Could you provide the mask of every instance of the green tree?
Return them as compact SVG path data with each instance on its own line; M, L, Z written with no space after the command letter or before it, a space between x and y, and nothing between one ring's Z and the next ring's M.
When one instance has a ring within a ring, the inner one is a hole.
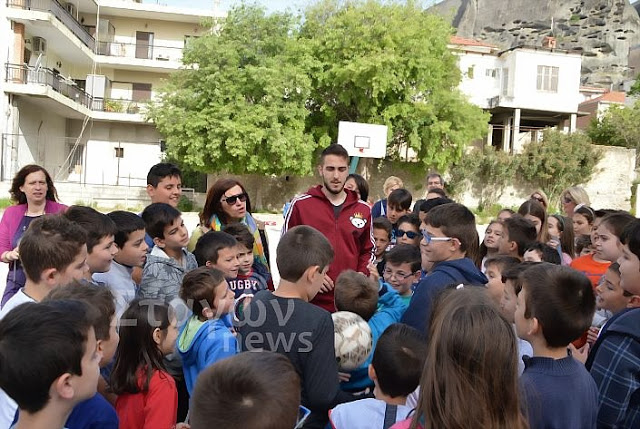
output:
M602 153L597 146L592 145L589 139L586 135L578 133L568 135L556 130L545 130L542 142L532 142L524 146L522 153L518 155L519 159L519 174L527 182L534 187L540 188L552 199L557 199L564 188L577 184L587 183L595 172L595 167L602 157Z
M309 113L305 106L310 95L309 56L297 37L298 20L290 14L274 14L267 16L262 8L242 5L230 11L225 20L215 23L217 31L192 41L184 53L183 62L186 68L171 75L166 85L160 90L159 102L152 106L148 115L155 123L160 133L166 137L169 156L180 160L181 164L200 171L225 171L238 174L246 173L269 174L308 174L311 168L313 153L316 145L311 135L305 132L305 121Z
M343 2L327 0L311 6L307 11L301 37L306 40L316 61L312 73L312 91L309 106L311 113L308 119L308 130L322 143L336 140L339 120L385 124L390 129L388 153L392 159L398 158L403 146L407 145L415 151L420 162L425 165L441 169L461 158L464 149L472 140L483 136L487 129L488 115L465 99L457 89L460 79L456 58L447 47L453 29L441 18L423 11L418 3L410 0L403 4L374 1L351 1Z
M632 107L611 106L600 119L594 119L590 124L587 132L589 136L595 144L613 146L619 146L629 148L634 148L640 152L640 127L637 126L640 122L640 102L636 102ZM638 165L639 158L636 156L636 165Z

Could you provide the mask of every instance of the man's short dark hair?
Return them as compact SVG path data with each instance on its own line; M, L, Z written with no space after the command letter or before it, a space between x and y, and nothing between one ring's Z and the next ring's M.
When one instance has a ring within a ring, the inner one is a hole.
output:
M116 232L114 236L114 240L118 248L122 249L128 240L131 233L141 230L145 230L145 222L141 217L133 213L125 211L114 211L107 214L108 217L113 221L116 226Z
M379 388L385 394L393 398L407 396L416 389L420 381L421 374L427 352L427 345L419 331L414 328L404 324L397 323L388 327L379 338L373 354L372 365L376 373Z
M330 264L334 256L334 252L329 242L325 236L313 227L302 225L290 229L282 236L278 244L276 262L281 279L291 282L297 282L302 276L306 270L313 266L317 266L322 270Z
M622 234L620 239L623 244L628 246L629 250L640 259L640 219L637 219L627 225L624 230Z
M157 238L164 239L164 228L167 226L172 224L177 218L181 216L181 212L167 203L153 203L146 207L142 213L141 216L145 224L145 228L148 235L152 238Z
M342 146L338 144L331 144L322 151L320 157L320 164L323 164L326 156L332 155L336 156L341 157L349 161L349 155L346 149Z
M370 319L376 311L378 300L378 286L370 279L361 273L356 272L352 270L344 270L337 278L335 282L334 296L335 306L338 311L348 311L357 314L366 321Z
M386 231L389 237L389 239L391 239L392 229L393 231L393 226L389 220L385 217L381 216L376 218L373 221L373 226L372 224L373 229L381 229Z
M421 255L420 251L416 246L408 244L400 244L395 246L389 251L386 253L385 260L387 264L400 265L406 263L410 264L411 271L415 272L421 269Z
M226 248L234 248L238 243L234 237L226 232L222 231L209 231L198 239L193 253L199 266L205 266L208 261L214 264L218 262L219 251Z
M109 340L111 324L116 312L114 295L108 287L94 285L86 281L73 281L72 283L54 288L45 298L42 302L57 300L75 300L83 302L94 309L96 318L92 324L94 328L95 334L97 340Z
M177 165L170 163L159 163L153 166L152 166L148 173L147 178L147 184L152 186L155 188L157 187L160 181L166 177L177 177L182 179L181 171Z
M390 193L387 199L387 206L396 208L400 210L409 210L411 206L412 196L410 192L404 188L400 188L395 190Z
M253 249L255 239L253 235L250 231L248 227L241 223L237 222L235 223L229 224L224 227L223 231L231 235L236 239L238 244L242 244L244 246L248 249Z
M198 377L191 400L191 429L207 429L211 428L222 429L270 429L293 428L296 424L300 402L301 388L300 378L288 358L276 352L264 351L260 352L245 352L217 362L202 372ZM277 386L277 395L273 392Z
M564 347L582 335L591 325L596 304L593 290L590 280L582 273L568 267L546 263L541 263L527 269L521 274L524 290L526 294L526 306L524 314L526 318L537 318L541 326L543 335L549 347Z
M56 379L65 374L82 375L81 361L86 351L88 337L91 326L91 309L81 301L50 301L41 303L25 303L8 312L0 322L0 387L17 403L20 410L34 414L45 408L50 399L51 385Z
M456 203L450 203L434 207L428 212L425 223L435 228L440 228L446 236L459 239L460 245L460 250L465 253L465 257L475 260L479 251L479 238L476 226L474 214L464 205Z
M68 219L80 225L87 233L87 249L89 254L91 254L94 246L98 245L103 238L116 235L117 228L114 222L106 215L90 207L85 206L73 205L66 210L65 215Z
M503 224L508 233L509 242L515 242L517 246L517 253L521 258L523 256L526 249L532 243L537 241L537 232L533 223L520 215L516 214L504 220Z
M20 259L26 276L34 282L39 282L42 273L45 269L54 268L60 272L64 271L73 261L87 242L87 231L76 223L71 221L62 214L47 215L32 221L21 239L19 246Z
M187 303L194 315L201 318L203 309L208 308L215 310L214 299L216 288L225 282L224 274L218 269L201 266L185 274L179 293L180 298Z
M556 249L544 243L534 242L529 244L525 250L525 252L533 250L540 253L542 261L558 265L561 265L562 261L560 255Z

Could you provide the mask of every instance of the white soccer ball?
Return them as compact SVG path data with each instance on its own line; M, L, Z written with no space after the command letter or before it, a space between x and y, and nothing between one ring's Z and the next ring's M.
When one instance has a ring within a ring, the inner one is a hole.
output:
M341 311L332 314L334 326L334 340L336 359L340 370L348 371L356 369L367 359L372 350L372 335L371 330L367 322L361 317L353 312Z

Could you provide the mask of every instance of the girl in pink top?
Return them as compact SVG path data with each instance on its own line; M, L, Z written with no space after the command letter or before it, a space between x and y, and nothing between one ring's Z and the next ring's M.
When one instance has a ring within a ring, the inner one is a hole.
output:
M111 378L111 390L118 395L116 402L116 410L120 422L119 429L173 429L188 428L188 425L181 423L176 426L178 395L174 379L164 368L163 357L173 351L178 333L176 317L171 314L167 305L160 301L135 299L122 315L120 327L120 341Z

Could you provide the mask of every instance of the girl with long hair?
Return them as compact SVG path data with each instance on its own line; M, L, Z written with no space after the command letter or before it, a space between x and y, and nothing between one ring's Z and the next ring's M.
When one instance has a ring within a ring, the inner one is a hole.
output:
M467 429L528 429L528 424L521 411L517 364L518 352L514 330L491 301L483 287L459 287L442 294L437 303L429 328L429 345L420 384L420 391L417 408L412 418L394 425L391 429L439 429L444 428Z
M119 429L178 429L186 427L180 424L176 426L178 395L175 382L171 375L167 373L162 358L173 351L178 333L177 321L167 305L160 301L135 299L122 315L120 329L120 340L111 377L111 389L118 397L116 401L116 409L120 422Z

